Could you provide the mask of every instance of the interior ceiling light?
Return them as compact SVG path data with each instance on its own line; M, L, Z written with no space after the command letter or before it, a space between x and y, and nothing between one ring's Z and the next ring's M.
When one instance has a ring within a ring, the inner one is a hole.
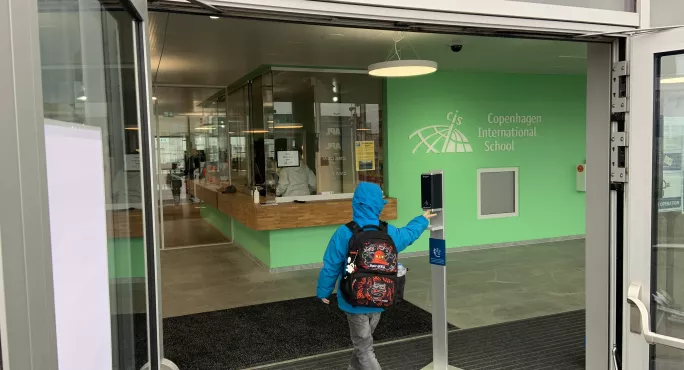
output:
M243 132L247 133L251 133L255 134L262 133L268 133L271 131L267 130L248 130Z
M82 101L87 101L87 96L84 95L82 96L77 97L77 100Z
M303 125L299 124L286 124L282 125L275 125L274 128L277 129L296 129L303 128Z
M425 75L437 71L437 62L421 59L411 44L406 38L404 32L398 32L393 38L394 44L388 54L386 61L372 64L368 67L369 75L380 77L405 77ZM415 54L416 59L402 59L401 52L408 48Z
M680 83L684 83L684 76L682 77L678 77L664 78L659 81L663 84L669 84Z
M217 16L210 16L211 19L218 19L221 17Z

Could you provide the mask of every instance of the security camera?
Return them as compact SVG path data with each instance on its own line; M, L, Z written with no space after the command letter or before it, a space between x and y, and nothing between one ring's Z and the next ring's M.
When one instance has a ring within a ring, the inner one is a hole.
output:
M450 45L450 48L452 52L459 52L463 49L463 45L458 43L454 43Z

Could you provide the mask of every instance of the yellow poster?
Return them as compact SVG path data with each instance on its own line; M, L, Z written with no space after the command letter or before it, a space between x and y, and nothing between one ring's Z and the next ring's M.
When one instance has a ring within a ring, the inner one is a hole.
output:
M355 146L356 171L371 171L375 170L375 158L374 141L356 141Z

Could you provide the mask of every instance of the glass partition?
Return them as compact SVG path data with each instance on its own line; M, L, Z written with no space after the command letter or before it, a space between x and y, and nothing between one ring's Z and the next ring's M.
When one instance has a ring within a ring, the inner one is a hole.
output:
M226 108L227 128L224 134L228 141L229 145L228 150L228 156L230 161L229 180L234 185L244 187L249 186L249 169L247 149L249 110L248 87L245 85L228 92L224 99L224 104Z
M309 170L315 175L314 186L309 186L312 193L326 195L352 193L359 181L369 181L383 185L382 170L382 111L383 81L369 76L364 72L334 72L312 69L302 70L273 68L275 119L270 128L276 140L276 151L301 151L300 168ZM288 197L287 191L281 186L280 195Z
M293 200L292 197L315 195L351 194L360 180L383 184L382 126L383 81L367 75L365 71L330 71L321 69L299 68L264 67L261 72L228 88L223 95L213 96L202 103L202 117L191 118L193 142L197 150L207 155L206 171L199 175L202 180L215 183L225 182L236 186L239 191L250 192L257 188L266 202Z
M196 184L207 184L211 186L221 186L221 181L229 181L228 141L226 119L226 106L224 101L219 101L217 97L225 97L225 88L199 88L164 86L155 86L154 91L154 110L157 128L157 153L159 184L159 191L162 207L163 248L171 248L223 243L230 241L221 232L205 221L201 212L207 212L208 206L202 203L196 195Z

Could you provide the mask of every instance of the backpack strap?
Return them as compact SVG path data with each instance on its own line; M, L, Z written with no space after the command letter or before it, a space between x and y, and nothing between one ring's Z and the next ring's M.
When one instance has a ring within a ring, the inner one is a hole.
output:
M351 234L355 234L361 231L363 231L362 230L356 222L352 221L344 225L353 233Z
M369 229L375 229L380 231L387 232L388 227L388 223L384 221L380 221L379 225L366 225L362 227L359 226L356 222L352 221L344 225L354 234Z

